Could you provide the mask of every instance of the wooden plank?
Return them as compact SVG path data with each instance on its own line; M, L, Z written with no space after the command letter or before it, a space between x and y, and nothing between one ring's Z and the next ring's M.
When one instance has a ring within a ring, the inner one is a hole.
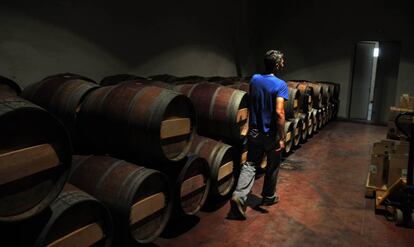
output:
M286 139L286 141L290 141L291 139L291 132L287 132L286 135L285 141Z
M218 173L218 181L222 179L227 176L233 172L233 162L231 161L227 163L220 167Z
M194 176L184 181L181 186L181 197L184 197L189 194L205 186L204 180L204 176L201 174Z
M241 108L243 109L239 109L237 115L237 122L241 122L248 119L248 109L246 108Z
M294 101L294 108L297 108L298 106L298 100L296 98Z
M56 240L48 245L46 247L71 247L75 246L80 247L88 247L92 245L105 237L104 233L100 225L96 223L92 223L77 230L63 237Z
M1 185L26 177L57 166L60 164L59 158L54 149L50 144L43 144L39 145L17 150L11 152L0 154L0 185Z
M191 122L190 118L176 118L172 119L169 119L162 121L161 126L160 135L161 139L163 139L184 135L189 134L191 131Z
M155 212L159 211L165 207L165 197L164 193L160 192L159 192L141 200L136 203L131 207L130 218L130 224L132 225L155 213Z

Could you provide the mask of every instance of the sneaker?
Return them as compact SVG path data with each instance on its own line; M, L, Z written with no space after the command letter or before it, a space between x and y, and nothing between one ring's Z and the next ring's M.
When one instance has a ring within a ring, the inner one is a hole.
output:
M278 203L279 199L280 198L276 195L277 196L271 197L273 198L263 197L261 205L264 206L270 206L275 204Z
M233 196L230 201L232 210L232 212L236 214L237 217L244 220L246 219L246 215L245 210L246 212L246 206L244 202L239 198L235 196Z

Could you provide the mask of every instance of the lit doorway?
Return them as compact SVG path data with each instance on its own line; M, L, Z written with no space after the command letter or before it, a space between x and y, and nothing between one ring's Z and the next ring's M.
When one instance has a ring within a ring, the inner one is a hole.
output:
M372 123L385 124L388 119L389 106L394 105L399 64L401 46L399 42L367 41L361 41L356 44L351 85L350 98L348 112L349 119Z

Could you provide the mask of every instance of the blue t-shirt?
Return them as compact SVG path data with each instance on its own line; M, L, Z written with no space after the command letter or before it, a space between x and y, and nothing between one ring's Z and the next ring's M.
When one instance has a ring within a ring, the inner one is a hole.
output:
M276 98L281 97L288 101L288 88L286 83L282 80L273 75L268 74L266 75L258 74L254 74L250 82L250 91L249 95L250 99L249 112L250 110L249 120L249 124L250 128L255 128L262 132L266 133L270 131L276 131L277 122L276 109Z

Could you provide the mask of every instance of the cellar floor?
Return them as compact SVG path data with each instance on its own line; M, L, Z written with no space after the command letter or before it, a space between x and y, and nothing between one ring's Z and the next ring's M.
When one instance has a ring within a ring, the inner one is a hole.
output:
M197 217L190 218L169 229L151 245L164 246L394 246L414 246L414 229L408 229L397 227L383 216L374 214L373 206L375 201L364 198L364 186L366 181L368 165L370 159L369 152L373 142L385 137L386 128L382 127L346 122L331 122L299 149L287 158L291 168L281 170L279 183L277 189L280 196L280 202L274 206L261 208L256 206L260 201L260 194L263 178L256 180L249 202L246 221L238 221L226 219L229 209L229 203L224 204L218 209L208 212L200 212Z

